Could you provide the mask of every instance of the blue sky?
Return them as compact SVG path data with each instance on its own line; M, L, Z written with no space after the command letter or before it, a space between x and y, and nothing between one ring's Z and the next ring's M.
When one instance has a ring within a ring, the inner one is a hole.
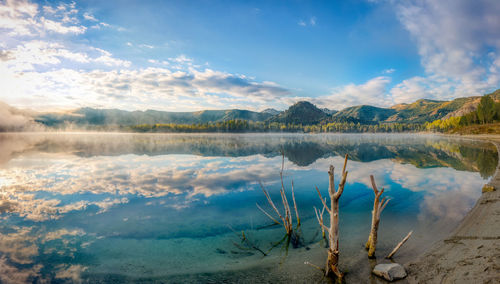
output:
M491 0L469 1L464 0L429 1L208 1L24 1L0 0L0 83L6 90L0 94L0 100L17 107L41 110L66 109L85 106L134 110L153 109L177 111L236 108L259 110L269 107L282 109L299 100L309 100L321 107L340 109L351 105L370 104L385 107L400 103L408 103L423 98L446 100L458 97L484 94L500 87L500 2Z

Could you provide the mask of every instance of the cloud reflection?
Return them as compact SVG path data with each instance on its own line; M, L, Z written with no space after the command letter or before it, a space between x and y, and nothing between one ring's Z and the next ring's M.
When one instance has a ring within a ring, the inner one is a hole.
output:
M38 263L37 258L42 254L47 254L56 253L57 257L53 260L57 262L58 257L62 259L74 258L74 253L76 246L75 240L85 235L82 229L61 229L53 231L46 231L29 227L20 227L15 226L8 228L9 233L0 233L0 272L0 283L26 283L35 282L46 283L50 282L50 276L43 272L44 268L44 264ZM54 267L55 278L70 280L73 282L81 282L81 273L86 270L86 267L79 265L71 265L61 264ZM5 227L0 227L0 230L5 230ZM44 251L40 250L43 245Z
M256 208L240 208L230 204L233 199L244 203L261 180L272 192L278 188L281 157L271 150L288 144L285 174L285 182L296 180L296 194L316 199L314 185L326 190L328 165L333 164L339 169L343 162L342 152L352 153L348 166L349 174L345 195L357 198L362 195L372 198L369 175L374 175L379 186L386 188L386 195L394 199L389 206L413 204L417 211L410 217L428 230L457 223L466 213L480 194L481 186L485 181L477 171L476 163L469 167L463 166L475 155L476 147L432 139L415 141L405 144L398 139L386 140L370 136L357 140L319 136L305 136L297 141L292 137L272 136L266 145L257 147L263 140L216 138L216 141L199 137L133 136L136 142L119 147L130 135L110 136L124 139L106 146L104 142L114 139L95 140L84 135L69 142L42 140L6 144L10 150L0 167L0 269L8 274L0 276L0 282L5 283L56 281L80 282L83 274L92 273L92 265L74 260L85 251L92 251L102 238L139 241L145 239L152 242L157 238L170 239L205 236L207 229L214 235L224 232L220 223L240 218ZM299 160L309 152L321 153L311 161ZM158 138L172 139L169 144ZM198 210L185 210L196 205ZM226 218L218 223L213 218ZM144 139L141 152L139 140ZM336 151L326 155L327 149ZM226 216L230 213L241 216ZM341 143L352 141L346 146Z
M97 207L97 213L104 213L114 206L127 203L131 197L156 198L172 195L181 196L188 202L198 196L208 197L253 188L259 181L268 182L276 182L279 175L280 157L276 155L269 157L254 155L236 158L204 157L189 155L167 155L149 156L139 155L97 156L83 157L66 153L40 153L35 154L19 154L18 158L12 158L5 169L0 171L0 179L2 183L0 195L0 213L16 214L26 219L36 221L54 220L69 212L86 210ZM420 152L420 148L415 148L411 159L401 159L405 154L389 159L371 159L367 162L356 162L366 155L358 150L353 151L354 160L349 162L349 183L360 183L370 187L369 175L374 175L380 187L385 187L390 194L391 184L398 184L402 187L411 191L425 191L428 196L426 200L428 207L441 215L453 215L457 218L462 215L462 211L454 213L442 213L447 204L442 204L429 196L435 196L442 191L452 190L458 192L462 192L461 196L470 196L461 208L477 198L474 189L479 188L483 180L472 172L461 172L445 167L425 169L416 167L434 155L430 154L426 156ZM342 158L338 156L330 158L320 158L308 166L301 166L287 161L287 171L296 172L311 170L325 173L329 164L342 165ZM428 146L439 151L440 159L448 163L465 160L458 147L445 141L438 140ZM204 138L199 136L189 137L176 136L168 139L195 139L196 143L202 143ZM230 141L226 136L217 141L226 146ZM319 135L318 140L327 144L333 142ZM63 201L67 195L75 196L72 202ZM179 199L177 205L183 208L188 204ZM96 143L84 140L87 149ZM94 197L90 198L77 197L89 193ZM276 136L272 139L283 142L283 137ZM370 141L377 138L368 135L365 140ZM388 140L394 145L398 145L398 140ZM243 144L250 148L249 141L244 140ZM357 141L358 147L363 148L363 142ZM13 153L20 150L12 145ZM449 210L457 210L457 206L451 206ZM150 145L149 136L143 136ZM307 148L293 146L298 149L307 150ZM307 145L311 146L310 140Z

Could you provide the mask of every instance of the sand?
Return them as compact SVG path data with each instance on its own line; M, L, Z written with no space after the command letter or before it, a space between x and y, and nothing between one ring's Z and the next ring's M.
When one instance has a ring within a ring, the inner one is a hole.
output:
M467 215L461 223L447 239L438 242L427 252L414 261L406 264L409 276L406 280L410 283L500 283L500 161L496 173L488 184L494 187L496 191L483 193L472 210ZM500 154L500 135L483 135L481 136L459 136L467 138L477 138L489 140L495 144Z

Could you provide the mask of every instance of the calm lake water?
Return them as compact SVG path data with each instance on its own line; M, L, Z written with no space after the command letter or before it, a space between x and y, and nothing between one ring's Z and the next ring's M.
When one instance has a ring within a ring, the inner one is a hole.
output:
M44 282L164 282L322 282L322 273L304 262L323 266L327 254L312 207L322 205L313 186L318 186L327 197L328 167L331 163L341 170L344 154L350 154L348 179L340 206L340 263L349 283L376 281L368 272L374 262L368 261L363 246L369 232L374 195L369 182L369 175L374 175L377 183L391 200L381 216L377 254L380 260L412 229L413 235L394 259L403 263L414 258L453 230L481 194L481 186L494 174L498 159L495 147L489 143L432 136L412 135L316 135L282 134L206 135L74 134L0 134L0 283ZM285 156L284 181L289 193L292 179L302 224L301 229L304 246L295 248L277 244L284 236L283 228L275 225L256 207L256 203L271 212L258 182L262 182L281 209L279 190L280 185L281 149ZM241 241L241 231L256 246L269 254L265 256ZM340 179L337 169L336 182Z

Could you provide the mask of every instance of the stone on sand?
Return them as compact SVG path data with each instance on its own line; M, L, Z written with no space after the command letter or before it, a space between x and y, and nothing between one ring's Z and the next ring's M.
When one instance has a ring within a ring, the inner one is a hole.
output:
M397 263L391 263L387 264L377 264L372 273L389 281L400 279L401 279L407 276L407 274L404 267L401 265Z

